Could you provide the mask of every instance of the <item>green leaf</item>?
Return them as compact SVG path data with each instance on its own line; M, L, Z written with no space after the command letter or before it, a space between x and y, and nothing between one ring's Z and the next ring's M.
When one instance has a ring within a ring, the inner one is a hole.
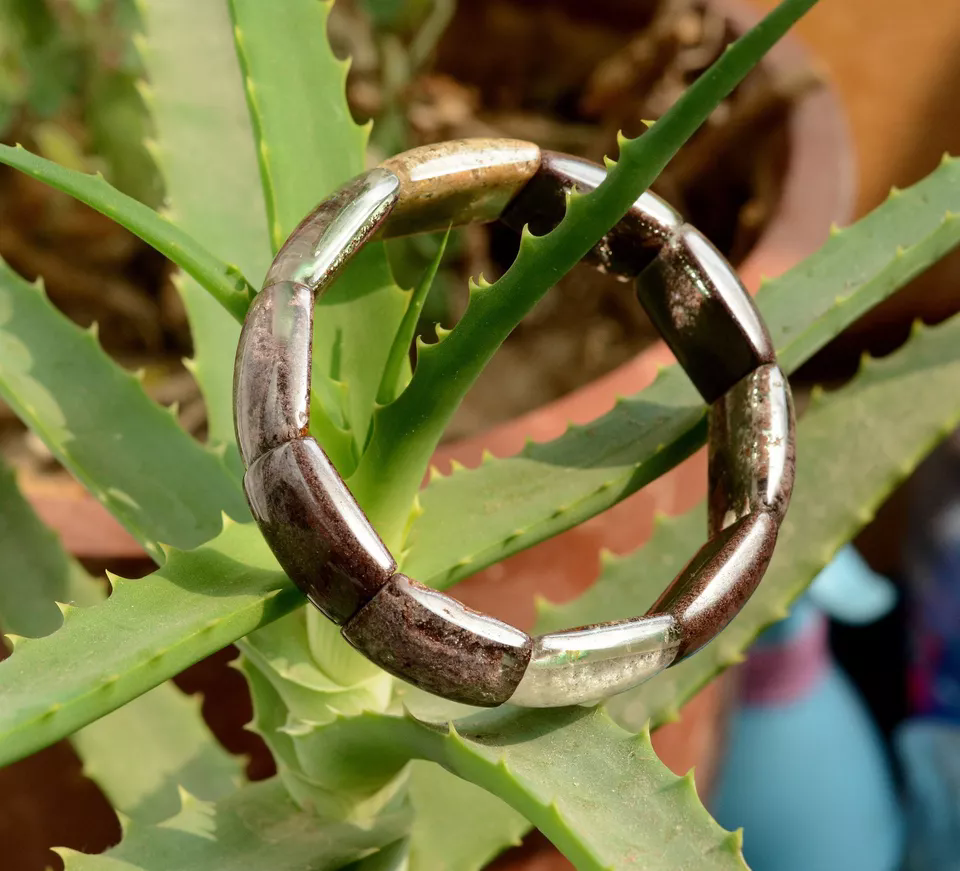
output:
M70 195L112 219L145 241L178 265L195 280L241 324L248 307L252 288L237 269L218 260L190 235L147 206L122 193L107 183L100 174L92 175L65 168L25 150L21 146L11 147L0 143L0 162L16 169L35 179Z
M563 531L614 505L693 452L705 439L703 407L684 374L675 365L663 372L651 386L618 404L607 414L585 426L577 426L551 442L527 445L517 456L502 460L489 457L475 470L458 469L449 477L435 476L419 496L422 513L413 520L403 570L431 585L445 587L497 561ZM776 343L781 364L791 372L857 318L960 243L960 160L946 158L939 168L913 187L899 192L863 219L833 236L823 248L776 280L767 282L756 297Z
M647 869L743 869L738 836L723 831L700 804L690 776L677 778L656 758L647 733L632 735L613 723L602 709L577 707L534 711L507 707L466 717L451 723L428 723L412 718L365 713L311 729L308 723L299 724L299 741L315 740L326 756L325 783L330 791L355 788L360 777L383 779L397 774L412 758L432 761L503 800L539 828L580 870L640 867Z
M817 391L798 428L797 479L792 503L782 528L773 560L760 587L730 626L703 651L611 703L611 709L633 728L652 718L658 724L675 716L680 705L718 672L742 659L742 653L765 627L786 616L788 606L843 546L872 518L874 512L935 444L960 424L960 399L955 388L960 381L960 316L938 327L918 329L902 349L883 359L864 358L860 373L852 382L833 392ZM597 583L579 599L564 605L543 608L537 631L612 619L646 610L705 539L706 514L702 505L678 518L661 518L649 543L631 556L609 559Z
M43 441L51 453L159 560L158 541L191 548L219 532L223 510L240 519L249 516L242 490L220 459L190 438L179 426L174 416L148 398L137 377L116 365L100 348L94 332L81 330L57 311L38 286L26 282L0 261L0 396Z
M326 754L325 779L330 789L357 783L357 777L384 777L400 770L410 757L432 760L503 799L542 829L581 868L626 867L626 856L642 857L642 867L740 867L737 836L725 835L696 803L691 781L672 777L655 758L646 735L628 736L596 710L571 708L551 711L497 711L458 721L456 730L381 715L363 714L314 728ZM868 364L863 374L846 388L816 400L800 424L801 479L771 575L728 633L739 631L752 613L754 623L734 646L723 638L665 675L674 681L685 674L690 692L719 666L736 658L738 649L766 624L782 615L785 604L869 517L869 510L919 461L925 451L960 422L960 401L948 402L960 371L960 317L941 327L925 330L897 355ZM67 658L51 657L50 641L70 632L72 623L111 606L69 612L64 627L50 639L23 642L1 667L0 724L20 701L5 690L18 682L23 695L46 696L43 681L64 671ZM196 554L173 555L164 571L181 561L181 570L166 587L168 602L157 602L157 577L140 582L153 600L139 601L130 592L135 584L121 585L113 598L124 596L125 625L140 628L143 614L190 614L202 604L226 595L221 586L190 602L176 602L188 581L185 572ZM231 526L216 551L201 548L216 566L208 575L221 578L241 571L223 553L247 562L265 555L249 553L248 527ZM111 623L98 622L103 642L90 654L97 664L116 647L125 648L136 628L119 634ZM12 674L8 666L31 654L34 649L32 675L42 686ZM627 595L620 591L615 615L583 609L576 618L622 616ZM70 653L78 653L91 638L89 622L85 638L78 631L69 639ZM266 586L277 573L263 566L253 574ZM90 671L91 663L81 658L75 668ZM681 691L672 685L668 693L677 702ZM252 587L249 576L238 580L237 586ZM67 705L47 718L66 716ZM579 787L584 781L593 784L588 792ZM626 829L612 821L630 820ZM247 604L257 610L255 594ZM42 718L31 729L44 729ZM195 619L200 626L209 611Z
M673 421L696 431L702 413L692 399L688 405L676 394L686 382L675 368L649 388L588 428L581 428L550 444L531 448L515 460L488 462L474 472L462 472L433 483L422 493L426 522L415 523L412 552L404 567L417 577L445 586L493 561L556 532L614 503L618 497L638 486L641 475L630 462L630 445L643 434L627 414L651 416L663 427ZM773 309L767 313L776 333L803 336L803 348L792 360L826 342L840 323L838 313L858 311L864 297L876 302L960 238L960 221L942 215L952 196L960 212L960 161L948 162L920 184L897 196L863 221L844 231L850 261L861 275L856 284L838 262L832 277L819 272L822 251L763 291L772 298L780 281L792 281L794 273L808 271L821 277L821 283L806 287L805 299L830 324L821 331L800 312L791 312L792 326ZM10 758L39 748L114 708L105 694L83 709L83 714L61 728L38 733ZM61 632L44 641L51 648L23 670L24 692L32 685L42 694L53 676L41 663L46 656L67 664L77 652L70 648L60 652ZM221 645L243 636L249 623L235 618L251 601L220 597L206 607L226 628ZM145 659L160 643L150 622L126 640L117 660L125 669ZM871 236L890 224L899 227L895 237L916 240L901 254L868 256ZM139 692L176 674L178 669L217 648L202 643L181 660L160 663ZM266 553L266 547L252 525L231 528L226 534L239 552ZM93 667L87 672L65 672L68 694L81 696L100 679ZM253 598L274 594L281 581L278 569L275 582L262 586L249 582L246 591ZM164 609L190 611L192 596L178 596L174 587ZM196 576L204 577L205 555L183 554L178 556L184 569L196 560ZM836 308L822 309L823 299L834 299L845 286L851 295ZM14 722L20 716L0 693L0 711ZM624 483L619 488L604 488L604 476L620 474ZM511 537L524 526L518 521L528 517L532 532ZM90 633L96 634L100 616L92 616ZM0 687L8 682L2 678L8 664L0 665ZM179 639L189 648L188 626ZM579 503L575 498L584 492L594 495ZM693 434L686 449L691 451L698 441ZM780 346L791 356L790 340ZM582 439L582 445L573 451L573 439ZM559 510L566 504L574 505L567 514ZM171 643L165 626L163 645ZM551 462L550 450L563 461ZM0 372L8 356L0 354ZM833 454L843 457L842 444ZM624 459L616 466L617 450ZM241 593L243 581L233 588Z
M410 778L410 795L415 812L409 847L409 871L479 871L507 847L518 845L530 826L522 815L491 794L465 780L461 780L439 766L428 762L416 761L412 764Z
M116 579L112 596L100 605L66 610L62 628L46 638L16 640L12 655L0 664L0 767L61 738L126 703L209 654L298 606L304 600L281 572L254 526L227 523L220 537L190 552L171 551L163 567L148 577L134 581Z
M140 0L146 33L138 43L149 80L142 93L155 126L156 140L151 149L165 183L170 219L200 244L235 266L256 285L262 280L271 259L268 229L258 174L254 138L245 107L243 84L233 45L232 30L225 3L190 0ZM178 284L189 316L194 344L193 371L206 401L211 440L233 446L232 386L234 361L240 326L206 291L190 278L182 278Z
M417 326L426 300L429 295L446 250L450 235L449 227L438 244L435 254L415 287L409 292L405 312L390 349L377 397L377 403L381 405L392 402L409 381L410 375L409 354L414 341Z
M465 719L444 733L434 732L430 756L459 776L500 797L532 822L581 871L638 868L648 871L689 868L701 871L747 868L740 853L740 833L726 833L709 815L698 799L692 776L676 777L658 760L646 732L633 736L616 726L601 709L567 708L547 711L501 711Z
M364 828L346 823L325 821L297 808L281 783L275 779L249 785L217 803L204 801L182 793L182 808L178 815L159 826L144 825L134 820L126 826L122 843L101 855L87 855L70 850L59 850L68 871L261 871L296 871L339 868L398 839L409 824L406 812L399 811L384 817L375 828Z
M199 700L188 699L171 684L161 685L75 734L73 743L84 762L84 773L101 787L117 810L146 821L159 821L175 814L179 809L178 784L204 799L219 798L239 785L241 764L218 745L206 727L200 713ZM42 524L17 488L13 474L0 464L0 619L5 630L20 636L44 636L61 627L62 617L57 602L88 606L104 601L104 591L63 548L56 536Z
M675 153L793 23L815 4L816 0L783 0L766 18L727 49L711 68L692 84L651 130L634 140L620 139L620 162L611 166L604 182L591 194L570 196L565 217L553 232L535 238L525 229L516 259L503 277L492 285L471 283L469 306L452 332L436 345L421 348L414 375L407 389L392 403L377 410L372 438L351 483L375 526L388 544L397 544L408 522L411 506L444 429L469 389L502 342L558 279L574 267L602 236L614 226L652 182Z
M337 746L329 746L318 729L368 711L381 712L389 705L393 681L345 644L334 626L318 616L318 622L328 630L319 645L316 631L307 637L308 624L315 613L298 610L249 636L240 644L244 654L240 667L248 679L254 703L254 730L264 738L278 760L282 777L301 805L313 807L321 816L348 817L355 821L379 814L384 802L393 802L409 778L389 762L385 771L378 769L374 760L359 760L360 775L345 782L338 774L343 765ZM494 797L428 763L414 763L409 779L416 820L409 843L392 845L385 855L378 855L374 868L392 868L408 856L414 870L480 868L504 847L516 842L529 825L522 817ZM355 657L363 667L343 661L344 656ZM369 871L370 861L361 867Z
M56 536L37 517L32 508L19 491L13 472L0 461L0 626L4 631L20 636L37 637L49 634L61 626L62 616L56 602L88 605L100 599L95 582L63 550Z
M117 811L142 822L159 822L175 815L180 808L179 787L183 788L196 797L207 800L221 799L235 790L241 782L242 770L241 759L232 756L219 745L206 727L200 711L201 698L184 696L172 683L164 683L74 734L73 744L84 762L84 774L98 784Z
M265 4L257 0L229 0L251 116L259 145L260 166L274 251L313 207L348 179L364 171L368 129L353 122L344 92L349 63L336 59L326 37L327 20L332 3L319 0L288 0L281 4ZM382 244L368 242L319 303L314 326L314 371L317 384L328 378L346 383L344 404L325 402L322 413L335 422L342 413L355 442L353 454L332 457L344 475L349 473L364 444L387 357L405 309L406 297L394 284ZM323 431L316 433L323 444L328 444ZM312 421L315 429L325 425L318 418Z

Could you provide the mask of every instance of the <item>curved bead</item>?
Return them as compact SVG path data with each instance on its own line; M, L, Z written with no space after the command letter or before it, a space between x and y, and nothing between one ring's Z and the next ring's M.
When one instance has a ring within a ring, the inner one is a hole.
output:
M397 202L401 183L395 174L383 168L376 168L354 178L321 203L295 229L278 253L267 274L263 287L267 288L276 283L288 281L304 285L316 292L326 287L356 252L382 225Z
M534 175L540 163L540 148L533 143L508 139L466 139L422 146L388 159L381 165L396 174L400 180L400 196L384 230L386 236L398 236L443 229L450 225L496 220L514 196Z
M542 235L554 229L564 216L566 208L566 196L576 188L583 193L591 192L605 180L606 172L604 168L578 157L544 150L538 172L502 215L503 222L518 232L527 224L535 235ZM642 194L623 218L591 251L585 259L603 270L626 278L635 277L653 260L660 248L682 224L682 218L672 207L648 190Z
M396 570L396 563L319 445L311 438L301 438L284 444L263 455L251 464L244 477L244 487L252 512L265 538L284 570L317 608L338 624L346 622L375 595Z
M787 379L776 364L767 364L756 369L735 385L711 407L709 418L709 498L710 534L714 534L750 512L771 511L780 522L786 512L793 486L795 459L793 408Z
M481 706L496 706L508 700L520 681L530 656L531 640L526 634L505 623L467 608L452 598L418 583L398 573L341 631L346 640L373 662L392 674L427 691L455 701Z
M646 312L706 402L713 402L756 367L775 360L775 353L769 336L752 299L735 274L708 240L694 228L684 225L637 279L637 295Z
M742 608L762 578L773 552L779 524L771 512L759 512L739 519L711 538L697 553L647 613L649 617L668 613L676 619L682 638L676 657L676 662L693 653L716 636Z
M636 686L669 666L676 657L681 638L676 622L672 616L653 616L590 626L539 636L533 640L533 651L525 673L516 690L509 700L511 704L527 707L545 707L594 702Z
M305 286L283 281L260 292L251 305L239 340L234 375L234 417L237 440L244 463L248 465L265 452L283 443L307 434L309 425L309 400L311 377L310 355L311 351L313 295Z

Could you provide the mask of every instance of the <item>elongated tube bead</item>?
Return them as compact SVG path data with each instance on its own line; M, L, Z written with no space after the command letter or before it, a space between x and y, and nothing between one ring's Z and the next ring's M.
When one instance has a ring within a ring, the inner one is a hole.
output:
M262 291L255 299L248 314L239 342L234 377L235 425L238 443L244 462L248 465L260 455L283 443L307 434L309 423L310 365L313 295L305 286L283 281Z
M793 407L786 377L775 363L757 368L735 385L711 407L709 418L709 531L712 536L736 520L750 513L771 510L779 522L785 515L793 485L795 458Z
M449 225L496 220L514 196L536 172L540 162L540 148L534 144L520 140L500 139L468 139L423 146L389 159L382 165L400 178L400 195L383 232L388 236L399 236L445 228Z
M397 569L395 562L319 445L311 438L301 438L284 444L263 455L251 464L244 478L244 486L252 511L264 536L284 570L316 607L338 624L345 623L372 598Z
M492 617L470 610L454 599L398 573L341 631L347 641L375 663L396 676L428 691L452 700L479 706L496 706L508 700L520 681L530 656L531 642L527 634Z
M594 625L536 637L533 642L533 651L524 676L510 700L512 704L528 707L543 707L594 702L638 685L669 666L676 656L681 639L676 620L671 616L655 616Z
M693 653L717 635L741 609L762 578L773 552L779 524L771 512L758 512L737 520L709 540L698 552L650 609L648 615L670 614L675 618L682 637L676 657L677 661Z
M685 225L637 279L637 296L648 315L706 402L712 403L757 366L775 361L775 353L770 338L749 294L710 242L694 228Z
M307 286L315 292L326 287L366 241L382 226L397 202L401 183L395 174L384 168L378 167L352 179L313 210L296 228L279 251L270 268L263 285L265 289L275 283L290 281Z
M502 216L503 222L518 232L527 224L535 235L543 235L556 227L564 216L566 208L566 195L575 189L582 193L589 193L601 184L607 175L604 168L581 158L556 152L543 151L540 170L514 200ZM682 224L682 218L671 206L648 190L640 196L619 223L583 258L604 271L626 278L634 277L653 261L659 250Z

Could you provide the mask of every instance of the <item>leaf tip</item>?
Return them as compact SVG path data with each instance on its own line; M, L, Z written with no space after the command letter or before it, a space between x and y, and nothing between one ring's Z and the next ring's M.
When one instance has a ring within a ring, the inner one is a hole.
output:
M11 650L15 651L25 642L29 640L27 637L14 633L8 632L3 634L3 638L8 642Z

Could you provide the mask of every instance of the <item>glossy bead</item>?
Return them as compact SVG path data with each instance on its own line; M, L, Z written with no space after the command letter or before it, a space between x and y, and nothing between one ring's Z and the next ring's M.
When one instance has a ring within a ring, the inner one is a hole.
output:
M649 610L648 615L670 614L676 618L682 637L676 661L693 653L716 636L742 608L762 578L773 552L779 524L771 512L760 512L741 518L713 537L705 544Z
M234 373L234 420L240 452L246 465L265 452L283 443L307 434L309 422L310 366L313 294L305 286L283 281L259 293L251 306L240 337Z
M325 288L364 243L380 228L397 202L400 183L395 174L383 168L376 168L352 179L313 210L296 228L276 256L264 282L264 289L278 282L290 281L304 285L315 291Z
M478 706L496 706L508 700L522 678L531 650L531 640L526 634L496 619L470 610L452 598L398 574L343 628L342 633L346 640L372 661L394 675L427 691L455 701Z
M593 625L534 638L532 654L524 676L510 700L511 704L528 707L545 707L594 702L636 686L669 666L675 659L681 637L673 616L657 616Z
M735 385L711 407L709 418L709 497L710 533L714 534L740 517L759 511L771 511L780 521L785 515L793 485L795 458L793 407L787 379L776 364L768 364L758 368Z
M527 224L535 235L543 235L556 227L565 214L567 194L575 188L584 194L594 190L606 177L605 169L584 159L556 152L543 151L539 171L503 214L502 221L519 232ZM591 251L585 259L607 272L625 277L635 277L653 260L660 248L682 224L682 218L673 208L648 190L639 197L627 214Z
M371 599L397 569L395 562L319 445L311 438L301 438L284 444L261 456L249 466L244 479L244 487L252 512L265 538L284 570L316 607L336 623L345 623Z
M706 402L711 403L759 365L776 361L772 343L751 298L732 270L708 240L694 228L685 225L637 279L637 296L652 321Z
M383 232L389 237L443 229L452 224L491 221L498 218L512 198L536 172L540 162L540 148L533 143L508 139L465 139L424 146L410 150L387 160L382 165L400 178L400 195Z

